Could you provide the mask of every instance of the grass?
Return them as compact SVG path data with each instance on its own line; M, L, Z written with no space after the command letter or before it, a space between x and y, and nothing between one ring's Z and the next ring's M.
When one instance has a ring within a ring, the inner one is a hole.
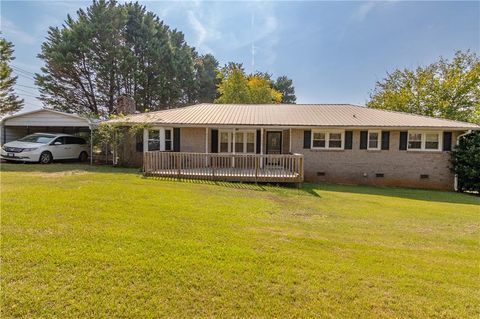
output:
M1 318L90 318L227 317L426 318L478 318L480 297L479 268L479 240L480 198L475 196L434 191L349 186L308 184L302 189L242 184L168 181L144 178L136 170L66 164L40 165L3 164L1 175L1 258Z

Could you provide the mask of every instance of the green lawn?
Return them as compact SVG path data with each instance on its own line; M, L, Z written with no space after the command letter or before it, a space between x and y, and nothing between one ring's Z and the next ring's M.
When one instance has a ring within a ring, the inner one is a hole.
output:
M136 170L68 164L43 165L2 164L1 181L1 266L2 301L0 318L76 318L241 317L422 318L478 318L480 298L479 259L480 198L475 196L433 191L330 185L307 185L301 189L242 184L170 181L144 178Z

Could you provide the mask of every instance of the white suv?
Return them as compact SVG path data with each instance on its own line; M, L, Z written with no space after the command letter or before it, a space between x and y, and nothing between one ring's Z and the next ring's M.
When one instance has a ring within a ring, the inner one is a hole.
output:
M81 161L87 161L89 154L89 148L86 142L83 138L65 134L34 133L19 140L7 143L2 146L1 154L1 158L10 161L33 162L39 162L43 164L49 164L52 160L65 159L77 159Z

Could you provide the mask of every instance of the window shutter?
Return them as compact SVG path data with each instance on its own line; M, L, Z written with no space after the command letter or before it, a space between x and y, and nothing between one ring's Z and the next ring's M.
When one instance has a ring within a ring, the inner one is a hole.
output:
M212 129L211 132L211 152L214 153L218 153L218 130L214 129Z
M382 131L382 135L381 148L383 150L389 150L389 146L390 142L389 140L390 136L390 132L388 131Z
M407 150L407 144L408 132L400 132L399 150Z
M353 132L351 131L345 131L345 149L352 149Z
M367 149L368 137L368 131L360 131L360 149Z
M451 151L452 147L452 132L443 132L443 151Z
M173 131L173 138L174 142L173 149L174 152L180 152L180 128L174 128Z
M304 143L303 148L306 149L310 149L311 147L311 131L309 130L305 130L304 133Z
M256 132L256 153L259 154L260 154L261 150L261 132L262 131L258 130Z
M143 152L143 143L144 145L143 138L143 132L144 131L140 132L135 135L136 143L136 151L139 152Z

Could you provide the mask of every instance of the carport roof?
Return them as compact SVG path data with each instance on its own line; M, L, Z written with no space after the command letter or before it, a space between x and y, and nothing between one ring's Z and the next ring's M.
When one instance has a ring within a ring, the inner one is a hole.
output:
M46 126L69 127L93 127L95 122L91 120L76 114L67 113L48 109L40 109L31 111L19 113L5 117L0 120L0 124L3 126Z

